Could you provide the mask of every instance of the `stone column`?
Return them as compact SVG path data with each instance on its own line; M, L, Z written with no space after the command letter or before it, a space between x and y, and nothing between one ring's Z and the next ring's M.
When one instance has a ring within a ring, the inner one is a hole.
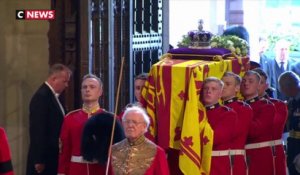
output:
M8 137L12 154L12 159L15 172L16 175L24 175L25 170L28 145L28 107L31 96L45 79L48 71L48 41L47 34L49 26L48 21L35 21L15 20L15 10L34 9L50 9L50 1L33 0L29 1L11 0L0 0L0 19L1 23L0 32L0 96L0 126L5 128L8 135Z
M243 25L244 23L244 15L243 4L243 0L226 0L226 6L225 17L228 26L237 24L238 25Z

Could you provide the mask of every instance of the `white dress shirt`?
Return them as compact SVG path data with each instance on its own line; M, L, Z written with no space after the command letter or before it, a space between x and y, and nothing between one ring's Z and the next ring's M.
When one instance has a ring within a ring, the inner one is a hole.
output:
M59 100L59 95L61 94L56 93L49 83L46 81L45 83L50 89L55 97L56 100L60 108L63 115L64 116L65 116L65 112L63 107Z

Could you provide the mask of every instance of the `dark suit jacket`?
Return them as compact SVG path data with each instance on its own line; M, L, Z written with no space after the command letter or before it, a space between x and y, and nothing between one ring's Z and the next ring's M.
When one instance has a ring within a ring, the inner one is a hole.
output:
M58 159L59 145L58 141L59 139L59 135L64 116L54 95L49 87L44 83L36 92L33 96L31 100L29 108L30 108L29 125L30 142L29 149L27 165L27 175L34 175L36 172L34 166L37 163L41 163L45 164L45 172L38 175L57 175L57 169Z
M270 58L264 53L263 52L260 56L260 63L259 61L261 69L266 70L267 69L267 65L270 60Z
M266 62L265 63L264 70L268 76L268 82L271 87L275 89L275 92L273 94L274 98L277 99L284 100L282 101L287 100L287 97L282 94L279 90L278 78L282 72L280 72L280 69L275 59L276 58L270 59ZM287 65L287 69L284 71L288 71L291 70L291 60L288 60Z
M288 103L288 119L287 123L288 131L299 132L300 132L300 122L299 118L300 112L300 101L297 94L296 98L291 98ZM290 175L299 175L300 173L297 173L295 168L295 164L293 162L295 158L299 153L300 155L300 139L298 139L294 137L289 136L287 139L287 164L289 171ZM298 94L300 93L299 91Z
M298 75L299 77L300 75L300 61L295 62L292 66L291 71L292 71Z

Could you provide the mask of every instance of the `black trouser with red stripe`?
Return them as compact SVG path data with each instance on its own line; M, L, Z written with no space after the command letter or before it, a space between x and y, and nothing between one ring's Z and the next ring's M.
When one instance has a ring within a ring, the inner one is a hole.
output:
M1 174L6 175L12 174L13 170L11 160L7 160L9 161L1 162L0 163L0 174L3 175Z

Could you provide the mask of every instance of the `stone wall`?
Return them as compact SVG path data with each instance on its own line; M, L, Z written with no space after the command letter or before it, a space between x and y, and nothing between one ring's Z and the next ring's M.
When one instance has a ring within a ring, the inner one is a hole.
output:
M12 154L13 165L15 170L15 175L24 175L25 173L27 152L29 140L28 139L28 107L30 99L32 95L38 87L46 78L48 67L48 41L47 34L49 27L48 21L33 21L15 20L15 10L20 9L49 9L51 1L31 0L0 0L0 19L1 23L0 32L0 114L0 126L5 128L8 135L10 145Z

